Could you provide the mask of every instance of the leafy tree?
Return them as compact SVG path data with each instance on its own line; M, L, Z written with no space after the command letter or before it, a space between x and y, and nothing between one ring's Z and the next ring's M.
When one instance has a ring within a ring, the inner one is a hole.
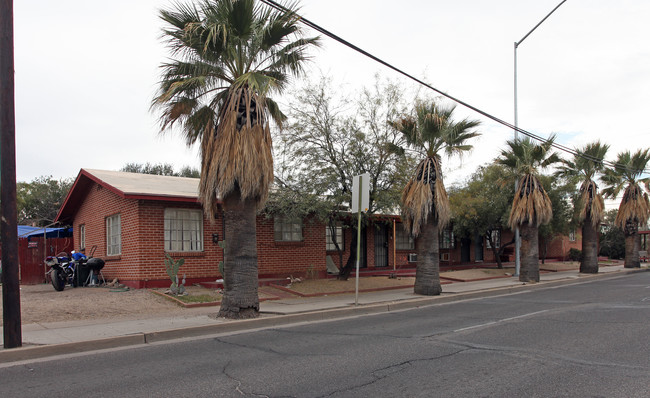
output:
M274 211L293 214L301 208L304 214L313 213L322 221L327 223L334 237L335 228L341 223L342 211L351 202L352 182L355 175L366 173L370 174L369 214L380 212L394 212L399 202L399 189L406 181L406 173L413 163L411 156L396 153L393 148L404 143L403 137L389 126L387 122L405 110L400 86L377 77L373 87L362 89L353 101L341 95L331 94L340 91L332 88L332 80L322 76L318 82L308 84L296 94L290 108L290 125L275 138L278 159L276 173L282 182L271 195ZM350 257L339 275L339 279L346 279L356 259L356 240L351 245ZM335 246L339 248L339 264L343 264L343 247L334 239Z
M570 202L575 195L575 185L553 177L541 175L539 178L550 200L551 206L553 210L551 220L546 224L540 225L538 231L541 242L541 255L542 263L546 262L545 261L549 246L556 237L563 235L568 235L570 231L574 229L576 224L574 212Z
M597 141L586 145L578 151L572 160L563 160L556 175L568 179L569 183L580 184L579 195L574 204L577 213L579 213L578 220L582 227L582 256L580 266L580 273L598 273L598 231L600 223L604 215L604 199L598 191L598 187L595 181L598 173L602 173L604 169L604 158L610 146Z
M169 176L174 176L194 178L200 178L200 172L198 169L187 166L182 167L179 172L174 171L173 164L165 163L152 164L148 162L144 164L132 163L128 163L119 171L147 174Z
M452 116L455 106L444 106L434 101L417 101L413 114L404 116L391 122L391 126L404 135L406 146L415 150L424 158L417 166L409 181L403 189L401 200L402 208L402 220L407 231L417 240L416 249L418 260L414 290L416 294L429 295L438 295L442 292L439 276L439 229L446 226L450 217L449 200L444 185L441 164L441 156L443 152L449 156L471 150L472 146L466 142L480 135L473 130L479 125L478 121L465 119L458 122L453 121Z
M521 140L511 140L507 142L508 150L502 150L497 162L520 176L509 216L508 224L512 230L519 228L521 235L521 267L519 280L523 282L539 282L539 265L538 232L539 226L550 222L553 214L551 201L539 178L539 170L559 161L559 157L551 151L554 135L544 142L537 144L527 137Z
M608 198L616 198L621 191L625 187L615 222L615 225L622 229L625 235L625 268L631 268L640 267L639 251L640 247L640 237L638 233L639 226L646 223L650 215L650 200L640 184L645 184L647 190L650 184L650 177L641 178L650 160L650 149L640 150L633 154L629 151L625 151L618 154L615 167L606 169L602 179L606 186L602 193Z
M281 93L288 83L291 75L299 75L307 58L307 49L318 43L318 38L303 38L295 4L288 5L286 11L277 11L252 0L201 0L196 4L173 3L173 7L159 12L166 26L163 31L173 59L163 65L163 74L158 93L151 104L153 108L160 110L161 129L165 130L177 124L188 145L200 141L202 163L199 190L199 196L204 208L212 220L219 198L223 204L227 245L224 251L224 278L226 287L218 316L229 318L246 318L259 316L258 279L255 223L256 209L264 206L273 177L273 160L271 150L270 119L280 126L286 118L270 95Z
M625 256L625 236L623 230L616 225L615 221L618 211L613 209L612 210L606 211L604 215L604 219L600 234L600 250L599 255L606 256L611 259L623 259Z
M73 178L55 180L52 176L41 176L29 182L17 182L17 200L18 224L27 224L42 227L47 226L52 224L72 185Z
M276 172L286 184L328 198L337 207L351 202L353 176L365 173L370 174L369 213L394 211L399 199L400 184L406 181L402 174L412 165L412 159L408 155L396 153L393 148L404 144L404 138L387 124L405 109L402 97L402 89L394 83L377 80L372 88L364 88L358 95L356 101L333 96L334 89L330 79L322 77L317 83L308 85L295 95L295 99L290 106L290 124L276 140L279 160Z
M493 242L492 237L492 231L496 230L500 231L507 228L507 222L512 199L514 195L514 180L508 177L508 171L503 165L491 164L479 168L461 188L451 188L449 194L454 230L457 236L485 236L489 243L497 263L498 268L502 268L501 257L505 249L514 243L514 238L509 242Z

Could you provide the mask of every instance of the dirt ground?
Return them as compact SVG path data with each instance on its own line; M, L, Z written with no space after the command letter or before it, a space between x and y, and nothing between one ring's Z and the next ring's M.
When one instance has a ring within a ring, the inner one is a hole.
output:
M132 318L143 316L153 316L165 314L182 314L184 309L164 298L142 289L123 291L106 287L95 287L75 288L67 287L61 292L55 291L51 284L43 284L39 285L22 285L20 290L21 302L21 320L23 324L34 323L82 320Z
M217 307L185 308L161 296L144 289L135 289L126 291L104 287L66 288L61 292L55 291L50 284L21 286L21 318L23 324L80 320L128 319L187 314L200 311L208 313L217 311ZM355 279L351 278L347 281L340 281L333 279L306 280L292 283L289 288L302 294L330 294L355 291ZM476 268L472 269L440 273L442 278L451 278L462 281L512 275L514 269L506 268L501 270ZM391 279L385 276L360 277L360 290L413 286L415 277L402 277ZM210 294L217 297L213 291L192 285L187 291L192 295ZM558 269L568 269L577 265L566 263L555 263ZM262 289L260 293L260 299L273 298Z

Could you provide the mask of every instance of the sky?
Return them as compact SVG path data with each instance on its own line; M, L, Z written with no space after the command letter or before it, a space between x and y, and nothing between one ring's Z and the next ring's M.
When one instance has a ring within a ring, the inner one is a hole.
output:
M157 11L173 4L170 0L115 0L108 2L80 0L23 0L14 2L15 74L17 181L28 181L48 174L58 179L75 177L81 168L118 170L128 163L172 163L177 170L186 165L199 168L198 148L188 148L178 134L160 134L156 115L148 109L160 78L160 65L169 55L160 37L162 24ZM650 147L650 127L647 121L650 105L650 0L568 0L518 46L518 126L543 137L556 133L558 143L575 148L598 139L611 145L608 160L614 160L618 152ZM561 0L400 0L302 0L301 15L440 90L508 122L514 123L514 41L519 41L558 4ZM352 90L372 83L374 74L412 84L387 68L325 37L323 47L314 51L307 77L316 79L322 72ZM513 130L488 120L459 104L455 114L458 119L466 117L483 121L474 151L462 159L443 159L446 184L465 180L481 165L492 161L513 135Z

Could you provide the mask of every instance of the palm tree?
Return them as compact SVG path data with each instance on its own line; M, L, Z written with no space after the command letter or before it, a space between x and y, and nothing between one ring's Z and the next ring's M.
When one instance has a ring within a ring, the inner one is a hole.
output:
M446 107L433 102L418 102L415 107L415 115L409 115L389 124L403 134L407 145L425 157L417 166L413 175L403 190L401 199L402 207L402 217L405 228L414 238L418 238L416 242L416 250L418 261L414 290L416 294L429 295L438 295L442 292L439 276L439 228L443 228L448 224L450 216L449 201L443 182L440 154L444 151L447 155L460 154L473 148L465 142L481 134L471 130L480 125L479 121L465 119L458 122L452 122L452 116L455 106Z
M509 168L519 178L509 217L508 223L512 231L519 227L521 235L521 267L519 280L523 282L539 282L539 263L538 230L539 226L548 223L552 218L552 211L551 200L543 187L538 174L538 169L547 167L560 160L557 154L550 152L556 136L551 136L547 141L537 144L527 137L521 140L513 140L506 142L510 149L501 151L500 157L495 161Z
M603 160L610 146L597 141L586 145L576 153L573 160L562 160L562 164L559 168L557 175L566 178L575 179L580 183L579 198L576 204L576 212L579 211L579 219L582 225L582 256L580 267L580 273L598 273L598 233L599 225L604 216L604 199L598 191L598 187L595 181L596 175L604 170Z
M625 237L625 268L633 268L640 267L639 255L640 243L638 232L639 224L645 224L650 214L650 202L647 194L639 184L644 183L649 190L650 177L641 178L650 160L650 149L638 150L633 156L628 150L618 154L615 167L606 169L602 179L606 186L603 193L606 198L616 198L625 185L625 188L615 222L617 226L623 229Z
M162 65L164 71L158 92L151 107L160 110L161 130L166 131L177 123L189 147L199 140L202 164L199 191L199 198L209 218L214 220L219 199L223 205L225 225L224 273L225 289L219 316L234 318L256 317L259 313L255 219L256 209L264 205L273 176L273 164L269 126L270 118L280 126L285 117L269 95L282 92L292 75L299 75L307 58L306 51L310 46L318 45L318 38L302 38L295 4L280 12L260 5L253 0L200 0L198 4L174 3L173 9L161 10L160 17L166 24L163 32L173 59Z

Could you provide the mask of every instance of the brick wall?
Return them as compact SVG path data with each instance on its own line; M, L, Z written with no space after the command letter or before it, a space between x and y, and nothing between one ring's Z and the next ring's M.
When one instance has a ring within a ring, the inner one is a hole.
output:
M136 288L168 286L171 282L165 270L164 225L164 208L202 209L199 204L182 202L126 199L94 182L87 191L85 197L74 218L75 242L79 241L79 225L84 224L86 233L86 255L96 245L95 257L103 258L106 264L102 272L107 280L118 279L123 283ZM302 242L275 242L273 220L257 216L257 240L259 273L260 277L285 277L290 275L304 277L308 273L324 276L326 271L325 246L325 226L312 220L305 220ZM203 252L169 253L174 259L186 259L179 271L179 277L186 276L186 284L219 279L218 264L223 258L223 250L212 241L212 234L218 234L220 240L224 239L222 214L220 210L215 220L203 219ZM121 254L116 256L106 256L106 217L117 214L121 216Z
M571 241L568 236L558 236L551 240L548 245L546 256L547 259L551 259L568 260L569 252L572 248L582 250L581 231L577 230L575 234L575 240ZM541 238L539 244L540 246L539 251L541 259L544 248L543 246L545 243Z
M303 221L303 242L276 242L274 236L274 219L263 216L257 216L257 230L258 272L261 277L285 276L304 277L308 272L323 276L326 272L326 259L325 254L326 242L324 225L310 218Z

